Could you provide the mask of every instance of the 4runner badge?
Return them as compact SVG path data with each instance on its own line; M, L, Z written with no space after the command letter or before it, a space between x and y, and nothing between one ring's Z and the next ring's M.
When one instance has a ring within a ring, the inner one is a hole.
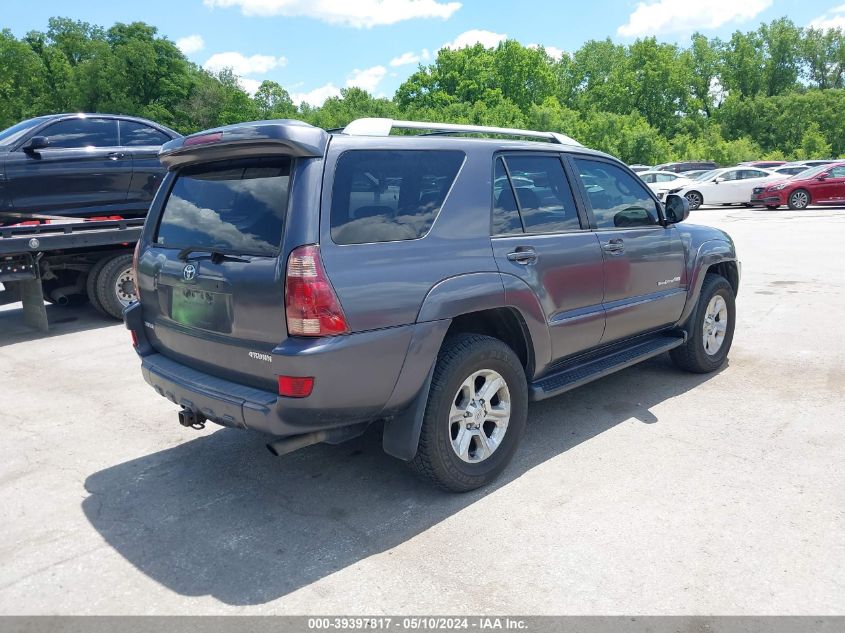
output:
M189 264L184 267L183 272L183 279L187 281L193 280L196 276L196 268L193 264Z
M252 351L251 350L248 354L249 357L253 359L260 360L270 363L272 362L272 356L268 354Z

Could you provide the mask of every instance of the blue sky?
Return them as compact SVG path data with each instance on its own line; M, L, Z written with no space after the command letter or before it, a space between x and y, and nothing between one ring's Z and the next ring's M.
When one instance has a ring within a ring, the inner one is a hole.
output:
M610 37L619 42L632 42L637 36L655 35L662 40L684 43L695 29L712 36L728 37L735 29L753 29L761 22L786 15L801 26L845 27L845 0L645 0L640 2L625 0L566 2L562 0L460 0L155 0L106 2L102 0L4 0L0 28L10 28L18 37L33 29L45 30L49 16L63 16L103 25L140 20L157 26L160 33L179 43L192 62L209 67L232 66L248 90L267 78L281 83L295 98L316 104L346 86L358 85L377 95L391 96L400 83L416 69L416 63L427 63L442 45L464 45L479 41L491 46L504 36L528 44L542 44L552 53L575 50L587 40Z

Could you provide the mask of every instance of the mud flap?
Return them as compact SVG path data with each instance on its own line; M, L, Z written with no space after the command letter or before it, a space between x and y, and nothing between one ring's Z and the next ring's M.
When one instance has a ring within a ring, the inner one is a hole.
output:
M0 293L0 305L5 305L11 303L22 302L23 306L24 321L27 326L45 332L49 330L46 308L40 278L20 281L4 282L5 290Z
M415 457L418 447L420 434L435 366L433 363L425 381L420 391L409 406L402 412L394 416L385 423L383 434L383 450L388 454L404 461L410 461Z

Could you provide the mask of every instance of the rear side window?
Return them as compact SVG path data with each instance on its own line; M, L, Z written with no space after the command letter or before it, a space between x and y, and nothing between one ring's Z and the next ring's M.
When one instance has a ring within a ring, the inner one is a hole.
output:
M514 155L505 157L508 173L504 181L509 180L513 193L509 192L507 187L498 187L501 180L499 163L503 160L498 157L494 185L494 233L501 234L500 227L510 231L518 225L508 219L507 215L513 202L514 193L519 217L526 233L547 233L577 230L581 228L575 201L560 159L555 156L539 156Z
M84 118L74 118L58 122L47 127L41 134L48 137L50 148L113 147L118 145L117 120Z
M170 248L206 247L246 254L274 256L279 253L287 204L291 162L288 157L225 162L188 168L180 172L172 188L163 211L155 239L156 244Z
M658 224L658 216L656 204L641 181L616 165L602 161L576 158L575 162L586 191L597 227L601 229L605 229L653 226Z
M459 151L377 150L351 150L341 155L336 165L330 217L332 240L339 244L353 244L416 239L425 236L432 226L464 160L464 153Z
M120 138L121 146L159 146L171 140L169 136L149 126L133 121L120 121Z

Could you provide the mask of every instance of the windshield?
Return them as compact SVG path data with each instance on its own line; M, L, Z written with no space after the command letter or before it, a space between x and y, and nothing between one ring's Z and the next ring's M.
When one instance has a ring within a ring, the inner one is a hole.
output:
M33 119L25 120L0 132L0 146L7 145L12 145L28 132L31 129L41 123L43 119L39 118L35 118Z
M794 175L789 178L790 180L794 179L797 180L802 179L811 178L817 175L826 171L830 168L830 164L825 164L814 167L809 168Z
M693 178L696 181L703 181L717 177L721 172L723 170L717 169L713 170L707 171Z

